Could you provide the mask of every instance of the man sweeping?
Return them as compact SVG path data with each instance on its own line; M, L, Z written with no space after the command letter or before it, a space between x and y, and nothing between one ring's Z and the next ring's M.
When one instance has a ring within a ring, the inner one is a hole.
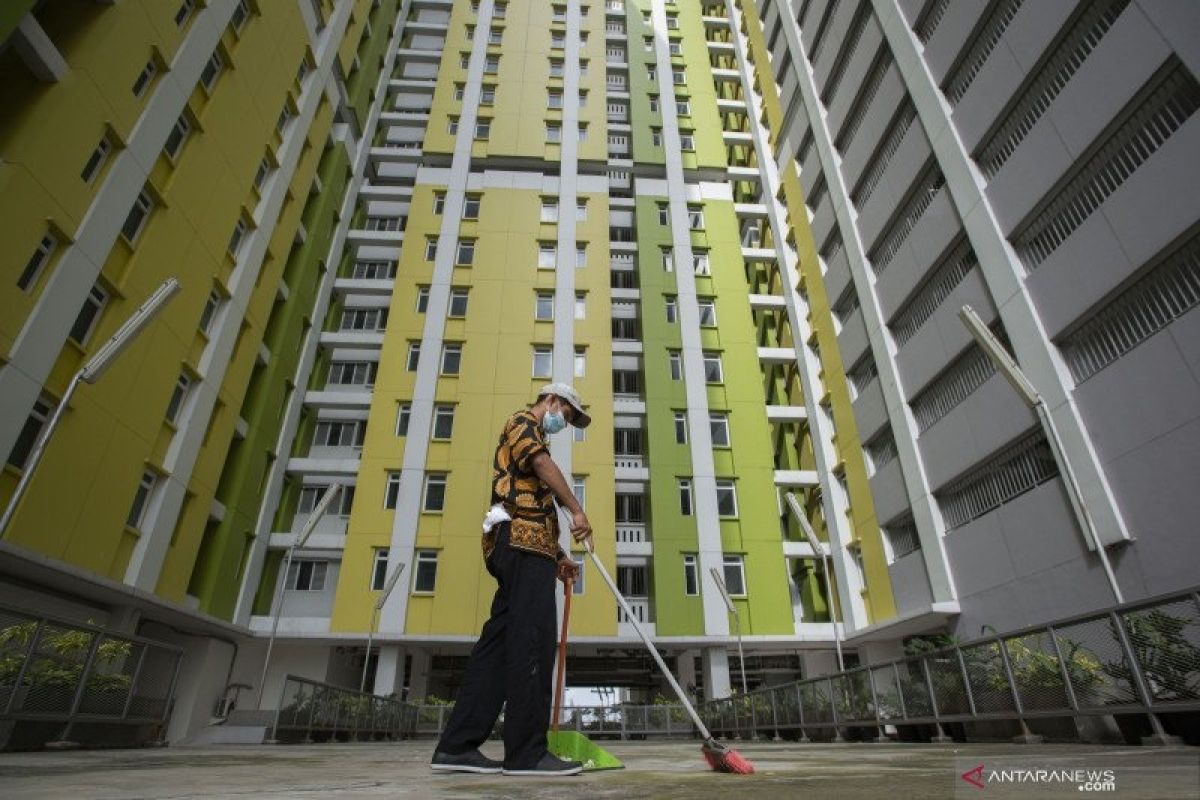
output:
M574 580L579 567L559 546L554 497L572 514L571 531L576 542L590 542L591 526L579 503L548 451L546 437L572 426L585 429L591 422L576 391L567 384L553 383L543 387L534 406L516 412L506 420L495 452L490 509L485 517L482 547L486 569L499 583L488 619L470 656L455 706L430 764L433 770L541 776L575 775L582 771L580 762L560 760L548 752L546 735L551 707L556 612L554 580ZM478 749L491 732L503 705L505 709L503 763L487 758Z

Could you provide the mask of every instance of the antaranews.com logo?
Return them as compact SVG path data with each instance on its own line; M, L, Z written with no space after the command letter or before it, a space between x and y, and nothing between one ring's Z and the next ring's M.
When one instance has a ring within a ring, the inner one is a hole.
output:
M988 770L985 764L981 763L960 775L962 780L974 787L981 790L993 785L1002 786L1050 784L1059 785L1075 785L1080 792L1115 792L1117 787L1115 770L1109 769L1098 770L1086 769L1037 769L1008 767Z

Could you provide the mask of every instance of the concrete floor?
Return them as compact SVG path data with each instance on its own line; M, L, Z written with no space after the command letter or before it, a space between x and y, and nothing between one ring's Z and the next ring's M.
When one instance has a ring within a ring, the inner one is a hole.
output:
M345 744L179 747L162 749L21 753L0 754L0 796L7 798L127 799L132 798L375 798L384 797L548 800L552 798L721 798L785 800L798 797L929 798L969 798L981 791L963 782L959 775L977 764L1033 766L1116 770L1117 790L1104 796L1124 798L1200 798L1200 753L1196 748L1160 749L1074 745L952 744L853 744L737 743L736 748L756 765L758 773L750 777L712 773L701 761L698 742L602 742L603 746L626 763L626 769L552 779L433 774L427 767L433 742L411 741L393 744ZM1079 797L1082 790L1075 785L1042 786L987 786L987 797ZM501 755L500 743L490 742L482 749L493 758Z

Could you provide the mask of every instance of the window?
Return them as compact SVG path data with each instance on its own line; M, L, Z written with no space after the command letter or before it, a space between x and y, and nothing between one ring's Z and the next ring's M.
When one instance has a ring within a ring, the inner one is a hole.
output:
M582 243L576 243L576 254L575 265L577 269L585 268L587 264L587 255L586 244Z
M106 161L112 149L112 144L106 134L100 141L86 163L81 173L81 177L84 182L90 183L100 170Z
M424 257L426 262L432 262L435 260L437 247L437 238L432 236L426 237L426 243Z
M378 370L378 362L360 361L334 361L330 364L327 383L331 385L347 385L368 386L373 385Z
M57 247L57 238L50 234L45 234L41 240L37 248L26 265L17 281L17 287L26 292L36 282Z
M579 142L584 142L587 140L588 124L585 122L580 122L577 126L577 137Z
M488 118L479 118L476 123L474 138L481 140L487 140L490 136L490 130L491 120Z
M678 491L680 510L681 515L688 516L692 515L693 511L692 498L692 483L690 479L678 479Z
M414 593L433 593L435 589L437 572L438 555L436 551L418 550L416 554L416 567L414 573L414 580L413 589Z
M184 0L174 15L174 21L177 27L182 27L190 17L194 8L194 0Z
M51 413L54 404L49 398L43 395L35 403L21 430L7 459L7 463L18 469L23 469L30 454L43 428Z
M662 129L657 127L651 127L651 145L657 147L662 146Z
M121 233L125 240L131 245L135 243L143 230L146 220L155 204L147 192L143 190L138 196L121 229Z
M675 437L677 444L687 444L687 421L685 412L674 412L674 425Z
M177 424L180 412L189 392L191 385L191 380L185 372L179 376L175 387L170 398L166 412L166 420L173 425Z
M453 405L440 405L435 407L434 416L432 438L436 440L449 440L452 436L455 410Z
M411 415L411 405L406 403L398 404L396 423L396 436L407 436L408 428Z
M441 512L444 507L447 478L446 473L430 473L426 478L423 496L422 510L426 512Z
M499 68L500 56L496 55L488 55L485 60L484 73L487 74L497 74Z
M731 596L746 596L746 587L744 573L744 561L742 555L724 555L723 562L724 581L728 592Z
M448 317L460 318L465 317L467 313L468 303L468 289L464 288L451 289L448 313Z
M456 261L457 265L467 266L472 265L475 252L475 239L459 239L457 248Z
M143 69L138 75L132 87L132 92L135 97L141 97L151 83L157 72L157 66L154 60L150 59L146 64Z
M496 90L496 86L491 84L483 84L481 88L479 100L479 104L483 106L493 106L495 102Z
M180 115L168 136L164 145L163 151L172 162L176 160L185 142L191 131L191 125L186 116L187 115Z
M586 318L586 295L583 293L576 293L575 301L574 318L577 320L582 320Z
M644 51L649 53L654 51L654 42L653 37L645 36L647 37L643 37L643 41Z
M551 109L561 109L563 106L563 93L561 89L548 89L547 107Z
M736 491L733 480L716 480L716 487L717 503L719 516L726 517L737 517Z
M388 572L389 548L375 548L374 554L371 583L370 587L372 591L380 591L385 588Z
M715 301L710 298L708 299L698 300L699 324L703 327L711 327L716 325Z
M236 224L227 247L228 253L236 258L244 239L247 229L247 225L244 219L239 219Z
M382 330L386 327L388 316L388 308L350 308L343 311L339 330Z
M659 113L660 109L660 101L658 95L651 95L649 98L649 109L651 113Z
M198 326L199 330L206 335L210 335L214 320L219 309L223 302L223 296L218 290L213 289L210 293L201 315Z
M430 294L430 289L426 286L418 287L416 306L416 313L426 313Z
M434 197L433 214L439 215L444 213L446 194L443 192L435 192Z
M328 489L328 485L305 485L301 490L297 508L297 514L311 514L318 505ZM330 514L344 517L350 514L354 496L354 486L345 486L335 499L331 503L329 509Z
M502 42L503 28L494 27L489 29L488 40L488 45L500 45Z
M541 321L548 321L553 319L553 294L540 292L536 294L535 311L535 319Z
M708 250L694 249L692 257L694 274L698 276L709 276L711 272L709 254Z
M293 113L289 100L284 103L277 121L276 128L277 132L282 135L290 123L293 117Z
M686 75L684 70L680 69L672 70L672 78L673 84L679 86L686 85Z
M449 116L447 126L447 131L449 135L457 135L459 118L456 116Z
M676 112L678 116L691 116L690 105L690 101L686 100L677 100L675 104L676 108Z
M719 383L723 382L723 372L720 354L712 352L703 352L703 360L706 382L711 383Z
M268 177L272 171L272 164L265 156L260 163L253 182L254 188L261 193L264 185Z
M462 219L467 220L473 220L478 219L480 211L481 201L481 195L467 195L465 199L462 214Z
M441 365L441 375L455 376L459 374L461 364L462 344L445 344L443 347Z
M551 49L563 49L565 46L565 32L553 31L551 34Z
M582 508L586 506L586 487L585 478L581 476L572 476L572 491Z
M285 580L285 589L292 591L308 591L319 592L324 590L328 566L328 562L315 560L299 559L290 563Z
M543 199L541 203L540 222L545 223L558 223L558 202L554 199Z
M546 123L546 143L561 143L561 125L558 123Z
M493 15L493 19L503 19L506 17L507 3L498 3L494 6Z
M576 211L576 222L585 222L587 219L587 200L581 200L577 202Z
M394 510L397 506L400 487L401 473L392 471L387 473L386 478L384 504L384 509Z
M696 554L686 554L683 557L684 569L685 595L694 596L699 595L698 567Z
M587 104L588 95L588 91L585 89L580 89L578 92L578 107L581 109L585 108Z
M665 311L667 323L673 324L677 322L677 300L673 297L667 297L665 300Z
M578 568L578 572L575 580L572 585L572 595L580 595L584 594L585 569L585 560L579 560L574 562Z
M586 373L586 348L582 347L576 347L574 354L574 377L579 378L585 377Z
M533 364L532 373L533 377L544 377L548 378L551 376L552 362L552 350L548 347L535 347L533 350Z
M559 58L551 58L549 61L549 73L550 77L562 77L564 73L563 59Z
M654 82L657 80L655 67L649 66L647 69L647 77L650 82Z
M538 248L538 269L554 269L556 264L556 247L553 243L541 242Z
M666 27L670 30L679 30L679 20L677 14L673 13L666 13Z
M108 296L106 291L97 285L93 287L85 301L70 331L69 337L80 345L86 344L93 331L101 313L107 302Z
M673 271L674 262L673 249L670 247L662 247L660 250L660 258L664 271L669 272Z
M669 42L668 51L671 56L682 56L682 42L674 40Z
M365 421L319 421L314 432L313 447L339 447L362 448L365 432Z
M418 366L420 350L420 342L410 342L406 359L406 371L412 372L416 372Z
M465 69L469 68L470 52L461 52L460 55L460 68ZM472 38L469 35L468 38Z
M397 265L395 261L369 260L355 261L351 271L351 277L355 279L378 280L390 280L395 278Z
M157 483L158 477L154 471L146 470L141 478L125 525L133 530L141 530L150 497Z
M219 51L215 50L210 56L203 69L200 76L200 82L206 91L211 91L217 79L224 69L224 59Z
M685 132L681 130L680 135L680 150L695 152L695 144L693 132L689 131Z
M724 447L728 447L730 443L728 416L726 413L712 413L710 416L710 427L711 441L713 446Z
M250 13L246 0L240 0L235 7L234 12L231 18L230 25L237 34L241 32Z
M682 380L682 364L680 351L672 351L668 353L671 378L674 381Z
M688 206L688 218L689 228L693 230L699 230L704 228L704 219L703 208L699 206Z
M665 226L669 224L669 208L667 203L660 202L656 204L658 224Z

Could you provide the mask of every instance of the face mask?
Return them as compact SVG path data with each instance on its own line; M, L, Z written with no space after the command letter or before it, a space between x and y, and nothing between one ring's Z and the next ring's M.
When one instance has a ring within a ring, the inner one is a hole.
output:
M563 430L567 425L564 415L560 412L553 412L547 411L544 415L542 421L542 426L545 433L550 434L554 434Z

